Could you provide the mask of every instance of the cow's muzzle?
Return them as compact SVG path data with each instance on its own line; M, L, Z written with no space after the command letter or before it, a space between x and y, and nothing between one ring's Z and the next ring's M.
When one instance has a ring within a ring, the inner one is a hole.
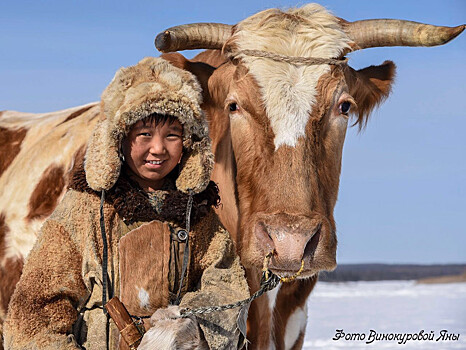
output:
M335 256L336 244L326 244L333 241L330 236L330 226L327 219L321 215L317 214L311 216L297 215L292 215L284 213L276 214L258 214L254 221L254 234L256 239L257 245L255 250L260 252L263 256L272 251L274 252L269 264L269 268L274 272L284 275L288 275L300 269L302 261L304 261L304 271L315 273L320 270L333 269L335 262Z

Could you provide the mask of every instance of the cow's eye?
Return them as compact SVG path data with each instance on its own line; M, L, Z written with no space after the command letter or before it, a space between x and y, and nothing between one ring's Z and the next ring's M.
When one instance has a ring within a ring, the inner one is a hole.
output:
M230 112L234 112L238 110L238 106L237 103L234 102L229 104L229 108Z
M340 113L344 115L348 115L349 112L351 108L351 102L347 101L345 101L341 103L339 107Z

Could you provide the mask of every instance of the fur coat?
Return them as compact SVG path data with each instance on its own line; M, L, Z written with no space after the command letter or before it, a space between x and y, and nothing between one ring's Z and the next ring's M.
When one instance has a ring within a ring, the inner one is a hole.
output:
M205 117L199 106L201 102L200 88L194 76L170 65L161 58L145 58L138 65L120 70L102 96L103 114L88 145L85 159L74 174L71 187L50 218L45 222L35 245L27 259L22 276L11 299L5 325L5 349L106 349L107 338L110 350L122 347L118 330L112 321L108 323L102 307L103 278L108 280L110 298L117 295L132 315L143 317L161 317L166 307L175 302L180 283L183 258L186 245L186 210L190 192L193 198L187 269L181 293L181 307L195 308L200 306L223 305L249 297L248 285L231 239L213 210L219 199L216 185L209 180L213 162ZM154 112L176 116L183 125L183 159L177 176L173 178L172 187L148 194L126 176L119 152L122 140L133 124ZM200 336L207 349L236 349L242 345L242 335L237 323L245 323L246 310L234 309L217 313L206 314L196 319ZM101 225L102 218L108 245L108 277L103 276L102 265L104 248ZM146 318L144 328L153 329ZM101 202L102 191L105 195L105 202Z

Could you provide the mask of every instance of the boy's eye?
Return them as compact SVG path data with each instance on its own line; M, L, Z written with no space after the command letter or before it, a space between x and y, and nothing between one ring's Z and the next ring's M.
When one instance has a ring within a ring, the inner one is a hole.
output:
M173 138L175 137L178 138L183 137L179 134L174 133L170 133L166 136L170 137L174 137Z
M148 132L142 132L137 134L139 135L137 136L150 136L152 135Z

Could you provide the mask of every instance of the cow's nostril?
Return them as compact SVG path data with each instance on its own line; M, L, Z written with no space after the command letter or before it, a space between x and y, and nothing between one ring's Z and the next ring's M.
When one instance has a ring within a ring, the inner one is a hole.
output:
M255 234L261 246L266 248L270 251L274 249L275 245L273 239L272 239L264 222L260 221L256 223L255 228Z
M314 255L316 249L320 239L322 225L320 224L319 224L311 238L307 243L303 254L303 259L305 259L313 255Z

